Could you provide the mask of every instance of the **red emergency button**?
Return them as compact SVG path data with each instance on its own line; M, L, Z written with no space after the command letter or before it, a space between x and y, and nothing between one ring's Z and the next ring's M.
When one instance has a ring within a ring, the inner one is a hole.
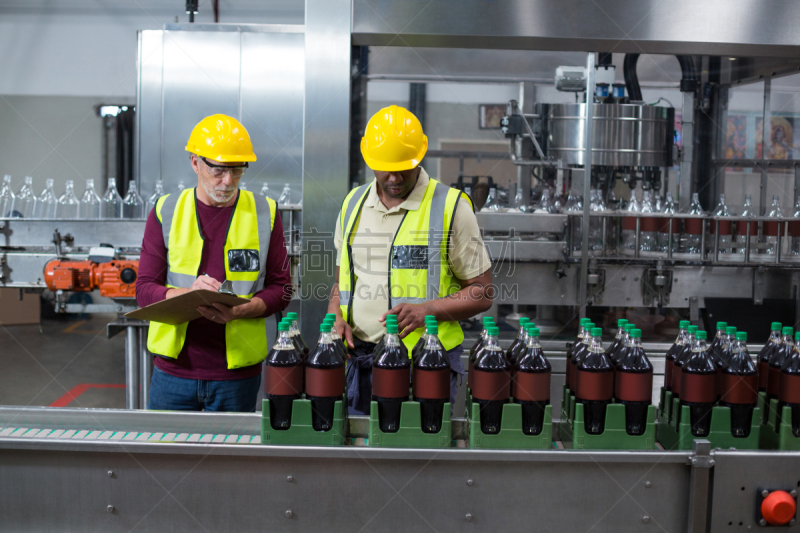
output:
M761 503L761 514L768 524L775 526L781 526L790 522L796 513L796 502L794 498L785 491L777 490L770 493Z

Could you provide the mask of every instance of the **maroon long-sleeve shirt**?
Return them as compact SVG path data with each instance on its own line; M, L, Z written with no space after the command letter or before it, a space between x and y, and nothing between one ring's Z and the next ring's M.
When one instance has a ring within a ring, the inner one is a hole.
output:
M225 326L202 317L189 322L183 348L177 359L154 357L155 366L167 373L178 377L201 380L227 380L254 377L261 372L261 364L234 370L228 370L226 356ZM164 243L161 226L153 210L147 220L140 258L138 276L136 283L136 298L140 307L166 299L167 248ZM264 289L253 296L264 301L266 307L264 318L285 309L290 302L292 292L288 257L286 249L281 217L276 214L268 252ZM198 217L204 240L202 256L199 272L204 272L218 281L225 281L224 248L229 221L233 213L233 206L221 208L209 206L197 201Z

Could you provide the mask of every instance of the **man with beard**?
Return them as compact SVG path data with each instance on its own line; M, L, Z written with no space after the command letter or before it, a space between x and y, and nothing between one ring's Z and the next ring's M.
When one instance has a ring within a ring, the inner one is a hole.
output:
M275 201L239 189L238 185L249 163L257 160L248 133L236 119L225 115L212 115L201 120L191 133L186 149L190 154L191 167L198 177L198 186L161 197L148 217L142 246L136 290L137 304L144 306L200 289L217 291L225 280L230 281L236 295L250 299L249 303L233 308L218 304L198 307L201 318L179 325L151 322L147 342L148 350L155 354L148 409L161 410L254 411L260 386L262 363L268 352L265 318L286 308L291 298L291 284L282 224Z

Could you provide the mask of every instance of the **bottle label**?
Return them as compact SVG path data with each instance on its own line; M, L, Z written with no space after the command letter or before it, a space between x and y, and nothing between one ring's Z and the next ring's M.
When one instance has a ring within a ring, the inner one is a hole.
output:
M732 221L719 221L720 235L732 235ZM712 220L709 223L710 232L712 235L716 233L716 229L717 221Z
M413 396L422 399L450 399L450 379L451 371L449 367L441 370L430 370L414 369L412 374L413 388Z
M285 396L297 395L302 393L303 373L302 365L294 365L296 366L284 367L267 366L265 382L265 393L270 395Z
M589 372L578 369L576 373L576 397L582 400L595 401L606 401L612 399L614 391L614 372Z
M372 395L382 398L408 398L409 394L410 376L410 367L392 369L373 367L372 372Z
M758 389L764 391L767 389L768 373L768 361L758 361L757 365L758 375Z
M628 230L635 231L636 227L636 216L622 216L622 226L623 230Z
M477 399L488 401L505 401L511 396L510 378L510 371L494 372L487 372L475 369L474 372L475 376L473 382L472 396Z
M789 222L788 223L788 231L790 236L796 237L800 236L800 221L791 221Z
M323 368L305 367L306 389L306 394L310 396L319 397L340 397L343 395L345 383L345 371L344 367L334 368Z
M672 221L673 239L677 239L680 232L680 219L673 218ZM665 234L669 234L669 219L661 219L660 223L659 232Z
M672 377L671 381L672 391L674 396L680 396L681 388L681 381L682 367L676 364L673 364Z
M641 373L619 372L615 373L615 399L621 401L640 402L651 401L652 397L653 372Z
M659 219L654 217L642 217L640 225L640 230L644 232L654 232L658 231Z
M794 374L782 373L780 377L780 401L785 403L800 404L800 375Z
M703 232L703 218L685 218L684 221L684 229L685 233L692 235L701 235Z
M517 370L512 381L512 397L521 401L531 401L538 402L550 400L550 390L551 372L531 373Z
M738 375L722 372L720 382L720 390L721 396L720 401L733 404L755 404L757 401L757 391L758 377L755 375Z
M742 236L747 236L747 228L748 222L741 220L737 222L736 234ZM754 221L749 223L750 225L750 235L755 237L758 233L758 223Z
M773 236L778 236L779 230L780 222L765 221L763 224L764 235Z
M681 372L681 392L680 397L682 401L697 403L710 403L715 402L717 398L716 391L716 373L710 374L696 374Z

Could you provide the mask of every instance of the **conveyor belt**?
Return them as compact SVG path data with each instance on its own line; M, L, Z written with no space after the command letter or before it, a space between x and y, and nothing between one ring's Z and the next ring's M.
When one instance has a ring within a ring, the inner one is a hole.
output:
M168 443L201 443L224 444L261 444L261 435L214 434L163 432L109 431L78 429L52 429L0 427L0 438L7 437L17 437L29 439L49 439L130 441Z

